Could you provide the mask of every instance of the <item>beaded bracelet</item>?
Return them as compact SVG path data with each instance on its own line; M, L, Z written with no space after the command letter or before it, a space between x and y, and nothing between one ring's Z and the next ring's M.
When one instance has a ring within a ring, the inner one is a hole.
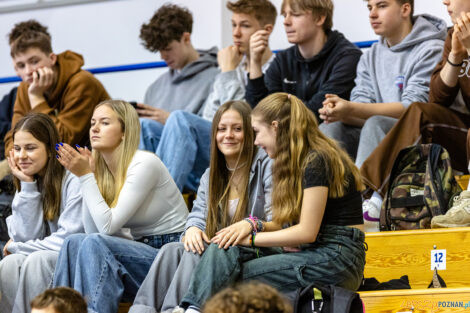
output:
M252 232L256 232L257 231L257 227L255 223L249 218L245 218L244 221L246 221L250 224L252 231Z
M258 219L257 222L257 230L258 232L262 232L264 229L264 225L262 221Z

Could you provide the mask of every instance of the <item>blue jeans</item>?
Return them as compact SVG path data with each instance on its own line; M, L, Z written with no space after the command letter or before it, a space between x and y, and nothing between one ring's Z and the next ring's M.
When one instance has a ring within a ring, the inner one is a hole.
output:
M141 129L140 140L139 145L139 149L142 150L150 151L155 153L159 144L163 129L164 125L156 121L146 118L139 118Z
M365 260L364 233L355 228L329 225L322 227L314 243L302 246L301 252L286 252L281 248L258 248L259 259L255 248L236 246L226 250L220 249L215 244L211 244L202 257L201 261L194 270L188 290L182 301L182 306L187 307L191 305L201 307L208 298L221 289L237 281L244 280L258 280L266 283L284 292L290 292L314 282L327 285L332 284L353 290L358 288L362 280Z
M142 242L134 241L118 237L105 235L96 233L97 234L74 234L66 238L60 251L55 270L53 282L53 287L64 286L72 287L77 290L87 299L89 313L114 313L118 311L118 305L121 300L132 302L138 290L159 250L165 243L179 241L180 233L144 237Z
M190 190L196 191L199 184L200 178L209 165L210 155L211 129L211 122L189 112L179 110L171 113L164 126L156 153L168 169L180 191L185 187Z

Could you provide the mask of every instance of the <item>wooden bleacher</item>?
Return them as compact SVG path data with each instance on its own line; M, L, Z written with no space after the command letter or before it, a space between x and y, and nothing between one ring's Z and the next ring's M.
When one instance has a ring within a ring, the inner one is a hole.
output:
M366 242L368 247L364 277L374 277L381 282L397 279L404 275L408 275L410 284L413 289L409 290L377 291L361 292L360 294L365 306L365 313L420 312L456 312L465 311L466 307L442 307L442 301L450 301L467 303L467 310L470 310L470 226L461 228L435 229L366 233ZM431 267L431 253L433 249L446 249L446 269L438 272L445 282L448 288L436 289L426 289L432 280L433 274ZM441 301L441 307L438 306Z
M439 289L395 290L359 292L364 305L366 313L437 313L450 312L454 313L461 312L468 312L470 309L470 288L443 288Z

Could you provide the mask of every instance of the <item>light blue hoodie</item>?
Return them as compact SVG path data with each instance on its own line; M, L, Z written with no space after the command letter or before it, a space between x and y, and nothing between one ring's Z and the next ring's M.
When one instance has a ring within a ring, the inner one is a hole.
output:
M430 78L433 70L441 58L447 31L447 26L445 20L426 14L415 16L412 31L400 42L390 48L383 37L361 56L357 69L356 86L352 91L350 100L354 102L374 103L401 102L405 108L414 102L428 102Z

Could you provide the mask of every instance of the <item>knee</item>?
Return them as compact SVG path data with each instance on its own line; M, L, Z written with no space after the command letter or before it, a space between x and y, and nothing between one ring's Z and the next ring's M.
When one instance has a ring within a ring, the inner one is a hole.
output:
M171 252L182 253L185 251L184 246L184 244L180 242L169 242L162 246L162 247L159 252L159 254L165 253L166 254Z
M4 277L8 277L6 276L13 271L18 271L24 261L26 257L26 256L19 254L10 254L2 259L0 262L0 278Z
M25 272L31 271L32 275L38 271L38 269L48 269L53 270L57 261L59 253L55 251L45 250L41 250L43 251L38 251L34 252L27 256L22 267Z
M87 235L83 233L76 233L78 234L73 234L66 237L62 245L62 249L65 250L71 249L75 250L78 249L81 244L86 237Z
M167 129L169 128L173 128L177 130L186 125L189 125L188 118L187 118L190 113L180 110L175 111L171 112L165 124L165 128Z
M94 233L88 235L84 238L80 248L82 250L86 250L88 249L93 250L100 249L106 245L103 236L107 236L98 233Z
M376 115L367 119L364 124L362 129L361 133L373 133L377 131L378 130L382 129L383 121L384 123L385 118L384 116L380 116Z
M326 136L330 138L337 139L340 135L342 132L342 123L340 122L334 122L332 123L324 123L320 124L319 128Z

